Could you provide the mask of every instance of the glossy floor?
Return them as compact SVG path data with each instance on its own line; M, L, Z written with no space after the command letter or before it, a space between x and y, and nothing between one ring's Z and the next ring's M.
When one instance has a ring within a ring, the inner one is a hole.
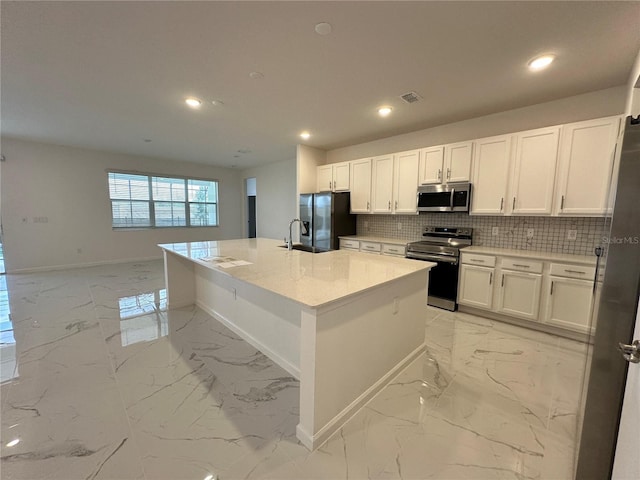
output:
M277 365L196 307L166 312L161 262L145 262L6 277L5 297L0 302L2 317L2 479L211 479L277 478L292 479L570 479L585 347L579 343L479 318L424 307L428 350L353 418L323 446L311 454L296 441L299 384Z

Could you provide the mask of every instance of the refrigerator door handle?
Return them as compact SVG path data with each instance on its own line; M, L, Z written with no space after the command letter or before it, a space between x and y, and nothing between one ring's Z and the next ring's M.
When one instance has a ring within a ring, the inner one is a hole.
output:
M595 271L593 283L593 292L595 293L599 276L599 272L600 268L601 258L603 252L601 246L594 248L594 252L597 258Z

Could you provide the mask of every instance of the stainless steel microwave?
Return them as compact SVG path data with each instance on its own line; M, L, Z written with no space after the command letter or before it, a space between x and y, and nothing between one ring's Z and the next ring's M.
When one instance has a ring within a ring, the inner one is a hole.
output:
M456 183L454 184L418 186L417 203L419 212L469 212L471 196L471 183Z

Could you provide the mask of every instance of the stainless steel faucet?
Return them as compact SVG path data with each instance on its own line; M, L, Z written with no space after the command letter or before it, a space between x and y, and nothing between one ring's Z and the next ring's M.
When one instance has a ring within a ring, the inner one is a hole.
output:
M296 218L295 218L290 222L289 227L289 240L287 244L288 248L288 250L292 250L293 246L292 237L292 226L295 222L299 222L302 227L302 223L300 219Z

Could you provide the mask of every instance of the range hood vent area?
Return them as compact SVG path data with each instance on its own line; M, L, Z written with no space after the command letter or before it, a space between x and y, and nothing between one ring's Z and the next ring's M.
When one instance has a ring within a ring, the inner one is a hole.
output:
M419 101L422 97L415 92L409 92L400 96L401 99L405 102L409 104L415 103Z

